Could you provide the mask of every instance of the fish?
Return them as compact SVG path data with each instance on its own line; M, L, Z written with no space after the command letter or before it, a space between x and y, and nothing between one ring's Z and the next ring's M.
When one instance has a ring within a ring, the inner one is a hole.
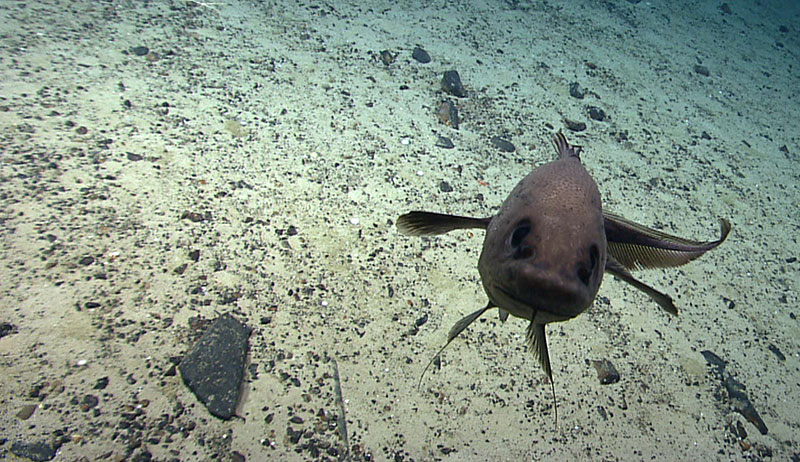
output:
M414 210L396 219L397 231L408 236L433 236L461 229L482 229L486 232L477 268L488 300L485 306L459 320L449 331L447 341L422 372L419 383L435 358L473 322L490 309L498 308L501 321L506 321L509 315L529 321L526 334L526 343L550 382L553 393L555 418L557 423L554 383L545 327L549 323L566 321L580 315L591 306L600 288L604 273L608 273L643 292L668 314L677 315L678 310L670 296L635 278L631 271L655 268L677 267L696 259L724 242L731 230L730 221L720 218L720 237L706 242L686 239L644 226L604 210L598 186L581 161L582 146L572 146L560 131L551 139L558 155L557 159L536 167L516 185L494 216L478 218Z

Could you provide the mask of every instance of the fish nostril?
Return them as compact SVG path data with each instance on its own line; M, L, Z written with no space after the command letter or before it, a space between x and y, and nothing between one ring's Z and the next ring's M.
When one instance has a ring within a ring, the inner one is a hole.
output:
M580 267L577 272L578 277L584 285L588 286L590 281L591 273L588 269L584 267Z
M517 260L522 259L528 259L534 257L536 253L535 248L528 245L521 245L515 249L514 253L513 258Z
M583 284L588 286L591 278L592 273L595 269L598 263L599 257L599 248L594 244L589 247L589 263L588 267L584 266L579 267L577 271L577 275Z

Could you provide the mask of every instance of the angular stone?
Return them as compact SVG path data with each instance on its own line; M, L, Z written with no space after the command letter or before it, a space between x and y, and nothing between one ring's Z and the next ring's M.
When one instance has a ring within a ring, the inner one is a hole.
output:
M52 460L56 455L57 448L45 442L28 443L28 442L17 441L12 444L11 448L11 452L18 457L28 459L35 462L44 462Z
M244 375L249 336L252 329L235 319L230 313L226 313L215 320L192 349L181 362L179 367L184 383L207 408L212 415L227 420L233 416L239 398L240 388Z

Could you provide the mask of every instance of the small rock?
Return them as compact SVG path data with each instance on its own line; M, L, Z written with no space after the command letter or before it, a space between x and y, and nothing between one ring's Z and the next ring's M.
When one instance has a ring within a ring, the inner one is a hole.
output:
M454 148L454 145L452 141L448 138L443 136L439 136L435 144L436 147L438 147L446 149L450 149Z
M576 121L569 119L565 118L563 120L567 128L572 131L576 132L580 132L585 130L586 129L586 125L584 122Z
M459 118L457 109L455 104L449 100L441 103L437 112L437 117L441 123L452 127L457 130L459 126Z
M447 182L443 180L439 183L439 188L441 192L452 192L453 190L452 186Z
M418 46L413 49L412 58L421 63L425 64L430 62L431 58L429 54L421 47Z
M575 82L574 82L569 85L569 94L573 97L577 99L583 99L585 96L585 90L581 87L579 83Z
M620 375L610 361L606 359L603 359L598 361L591 361L592 366L596 369L600 383L604 385L615 383L619 381Z
M10 323L6 322L2 322L1 324L0 322L0 338L2 338L6 336L11 334L16 333L16 326Z
M138 46L130 49L131 53L132 53L137 56L145 56L149 54L150 52L149 48L145 46Z
M93 389L98 390L102 390L106 388L109 383L109 378L107 377L103 377L99 379L98 379L94 386L93 385Z
M694 68L694 72L700 75L702 75L707 77L711 74L708 68L704 66L700 65L695 65Z
M455 70L445 71L443 78L441 82L441 86L444 91L449 94L459 97L466 97L467 95L459 76L458 72Z
M606 119L606 115L604 111L600 108L595 106L590 106L587 108L587 112L590 118L597 121L603 121Z
M18 441L12 444L11 451L14 455L28 459L35 462L45 462L53 459L56 455L56 448L45 442L29 443Z
M179 364L179 369L184 382L197 397L208 409L211 414L227 421L233 416L239 398L241 385L244 374L250 328L236 319L231 314L227 313L216 319L212 325L205 331L198 342Z
M493 136L490 141L492 145L505 152L515 152L515 146L509 141L497 136Z
M380 52L380 59L382 63L386 66L388 66L392 64L396 61L396 57L397 55L388 50L384 50Z
M31 417L38 407L38 405L34 404L30 404L26 405L23 405L17 413L16 417L21 420L26 420Z
M91 256L84 256L77 262L81 265L84 266L88 266L94 263L95 259Z
M84 412L86 412L95 407L99 404L99 400L97 396L93 395L88 395L87 393L84 397L80 405L80 409Z

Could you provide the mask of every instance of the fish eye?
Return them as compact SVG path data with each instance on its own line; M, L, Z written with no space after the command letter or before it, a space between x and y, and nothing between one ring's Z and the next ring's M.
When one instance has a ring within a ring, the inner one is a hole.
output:
M518 247L524 239L530 233L531 227L530 223L527 219L517 224L511 235L510 243L512 247Z
M583 284L588 286L591 278L591 276L597 266L599 258L599 250L596 244L592 244L589 249L589 263L588 267L582 266L578 268L577 275Z
M513 253L513 259L526 259L534 256L535 252L534 247L524 243L525 238L531 233L531 225L530 221L526 219L518 223L512 232L509 239L509 244Z

